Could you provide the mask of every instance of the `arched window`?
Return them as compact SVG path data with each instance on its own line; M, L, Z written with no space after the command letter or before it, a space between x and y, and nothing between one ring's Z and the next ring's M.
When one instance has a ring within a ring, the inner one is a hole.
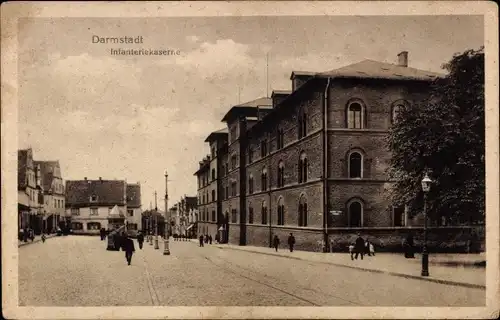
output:
M404 107L404 105L400 103L394 105L392 109L392 114L391 119L392 117L392 122L393 124L396 123L398 115L400 112Z
M278 201L277 210L277 225L284 225L284 203L283 198L280 197Z
M284 145L284 133L283 129L278 129L277 132L276 140L277 150L282 149Z
M358 200L353 200L348 203L348 226L351 227L362 227L363 225L363 207L362 203Z
M250 203L248 211L248 222L249 224L253 224L254 222L254 213L252 205Z
M298 175L299 179L299 183L307 182L308 176L308 166L307 157L304 151L300 155L299 159L299 163L298 170L299 170Z
M266 191L267 189L267 170L265 167L262 171L261 176L261 191Z
M267 206L265 201L262 202L261 211L261 224L266 225L268 222L268 217Z
M304 226L304 227L308 225L308 215L307 200L305 196L303 195L302 195L299 200L298 220L298 226Z
M349 154L349 178L362 178L362 155L358 152L353 152Z
M278 187L283 187L284 185L284 165L283 161L280 161L278 165L278 182L277 180Z
M301 110L299 113L298 118L298 139L300 139L306 136L307 134L307 114L303 111L305 110Z
M361 103L357 102L352 102L348 105L347 110L347 127L350 128L356 129L360 129L364 128L365 118L364 113L365 115L364 108Z
M250 194L252 194L254 191L254 181L253 176L254 175L250 174L248 187L249 193Z

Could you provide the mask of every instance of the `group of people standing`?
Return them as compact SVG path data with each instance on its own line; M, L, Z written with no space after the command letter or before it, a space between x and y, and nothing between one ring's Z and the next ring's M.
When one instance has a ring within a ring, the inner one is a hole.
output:
M362 261L364 255L373 256L375 255L375 252L373 243L369 241L362 238L360 233L358 233L358 237L356 238L355 242L349 245L349 251L351 259L352 260L358 259L358 256L360 256Z
M293 252L295 243L295 238L291 232L288 238L288 244L290 252ZM273 247L274 247L276 252L277 252L281 241L277 235L275 235L273 239Z
M213 239L211 235L200 235L199 238L199 245L200 247L204 247L204 244L212 244ZM218 236L216 236L216 241L218 238Z

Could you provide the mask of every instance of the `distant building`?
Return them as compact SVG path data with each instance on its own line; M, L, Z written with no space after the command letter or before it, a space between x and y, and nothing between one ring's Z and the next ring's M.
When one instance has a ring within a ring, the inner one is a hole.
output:
M391 156L385 142L399 108L418 103L428 97L431 82L442 75L408 67L408 52L402 52L398 57L398 65L368 60L323 73L299 72L295 71L291 73L292 90L274 91L271 98L262 98L232 107L222 119L227 125L227 132L214 132L207 139L213 154L204 158L195 174L198 178L198 206L200 217L198 234L213 233L216 225L222 227L225 239L234 244L270 246L272 237L278 235L283 243L290 232L295 234L298 249L316 250L332 239L335 244L358 231L367 232L392 241L391 235L406 227L408 222L405 208L395 207L386 196L392 187L387 172ZM216 156L219 169L215 178L219 195L215 202L210 196L214 190L213 161ZM215 207L216 220L211 212Z
M140 198L140 184L134 184L128 185L125 180L104 180L100 177L99 180L89 180L85 177L84 180L68 180L66 183L66 211L71 217L71 226L74 233L97 234L101 228L110 229L114 229L122 225L130 224L130 229L133 233L140 227L141 221Z
M33 157L33 153L31 148L18 151L18 230L23 229L30 228L34 230L36 234L40 233L43 227L43 193L41 177L41 170L39 165L35 164Z
M197 208L197 197L191 197L184 195L179 202L174 205L171 209L171 216L174 221L174 225L173 232L182 235L190 235L195 231L197 227L193 221L190 217Z
M70 219L70 215L66 216L65 207L65 188L61 172L59 161L35 161L35 166L40 168L40 172L41 184L43 192L43 230L50 232L55 231L60 224L65 225Z

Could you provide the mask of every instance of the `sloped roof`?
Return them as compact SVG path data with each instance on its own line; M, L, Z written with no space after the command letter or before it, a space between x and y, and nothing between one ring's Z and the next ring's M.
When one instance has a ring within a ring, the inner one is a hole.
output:
M226 127L219 130L215 131L211 133L210 134L205 140L205 142L210 142L214 140L218 137L223 137L228 135L228 128Z
M141 188L139 184L127 184L127 206L132 207L140 207L141 205Z
M28 150L18 150L18 189L22 189L26 188L27 184L26 173L28 165Z
M111 206L109 205L123 204L126 190L126 182L122 180L70 180L66 182L66 202L68 206L75 205L106 205ZM92 195L97 196L97 201L91 203L90 199Z
M41 181L44 191L49 191L51 188L54 177L58 178L62 178L59 175L60 166L58 161L34 161L35 165L40 165L41 177Z
M267 97L262 97L257 99L233 106L226 114L221 121L228 121L236 115L253 116L257 116L257 108L264 106L272 106L272 99Z
M430 81L440 77L446 76L443 74L403 66L366 59L360 62L336 69L321 73L318 73L317 76L324 77L345 77L364 78L379 79L402 80L411 80Z

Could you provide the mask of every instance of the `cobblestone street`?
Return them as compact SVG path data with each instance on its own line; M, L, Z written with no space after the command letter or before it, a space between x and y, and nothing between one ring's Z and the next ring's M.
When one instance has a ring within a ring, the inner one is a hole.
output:
M160 242L160 251L145 243L143 250L139 250L137 243L131 266L127 266L123 252L106 251L106 243L97 237L68 236L55 238L45 243L39 242L19 248L19 301L21 306L231 306L460 306L483 306L485 301L485 290L447 285L353 269L349 269L313 262L242 251L221 249L210 245L200 248L192 241L183 242L171 241L171 256L162 255L163 242Z

